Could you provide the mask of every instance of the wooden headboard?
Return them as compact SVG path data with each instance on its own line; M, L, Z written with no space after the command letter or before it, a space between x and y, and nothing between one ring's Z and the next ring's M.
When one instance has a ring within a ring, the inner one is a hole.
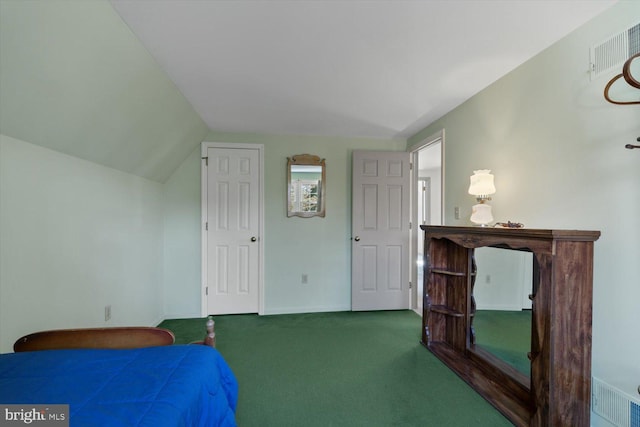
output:
M61 349L77 349L98 348L121 349L172 345L175 340L174 334L167 329L151 327L114 327L112 328L95 328L54 330L37 332L21 337L15 342L13 347L15 352Z

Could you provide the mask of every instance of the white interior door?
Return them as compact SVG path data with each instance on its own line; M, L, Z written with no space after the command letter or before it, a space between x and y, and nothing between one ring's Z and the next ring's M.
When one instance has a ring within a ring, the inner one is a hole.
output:
M409 308L409 276L410 268L409 245L410 197L410 152L401 152L353 151L352 230L352 310L385 310Z
M224 314L255 313L259 311L262 278L261 273L261 171L261 151L256 148L234 148L203 145L203 176L206 169L206 182L203 178L203 213L204 221L203 258L203 283L206 305L205 314Z

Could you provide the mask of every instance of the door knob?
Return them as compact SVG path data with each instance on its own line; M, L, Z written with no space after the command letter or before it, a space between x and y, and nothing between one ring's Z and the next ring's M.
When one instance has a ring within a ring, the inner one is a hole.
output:
M353 239L357 242L361 240L360 239L359 236L357 236Z
M251 242L256 242L257 240L257 238L255 237L251 237Z

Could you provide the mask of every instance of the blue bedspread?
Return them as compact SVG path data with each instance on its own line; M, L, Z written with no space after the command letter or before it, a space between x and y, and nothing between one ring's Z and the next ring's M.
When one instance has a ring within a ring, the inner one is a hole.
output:
M200 345L176 345L126 350L58 350L0 354L0 404L70 404L70 426L235 426L235 412L238 394L238 384L228 365L215 349Z

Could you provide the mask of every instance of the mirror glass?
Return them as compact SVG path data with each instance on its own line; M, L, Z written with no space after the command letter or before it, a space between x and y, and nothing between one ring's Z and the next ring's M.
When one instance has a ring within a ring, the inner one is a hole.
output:
M308 154L302 154L293 156L287 159L287 216L311 217L316 216L325 217L325 185L326 181L325 160L317 156Z
M475 332L475 346L481 348L514 368L525 376L530 378L530 361L527 354L531 351L531 301L528 296L532 294L533 270L533 254L529 252L498 248L484 247L475 249L475 256L477 271L474 292L476 311L472 324Z

